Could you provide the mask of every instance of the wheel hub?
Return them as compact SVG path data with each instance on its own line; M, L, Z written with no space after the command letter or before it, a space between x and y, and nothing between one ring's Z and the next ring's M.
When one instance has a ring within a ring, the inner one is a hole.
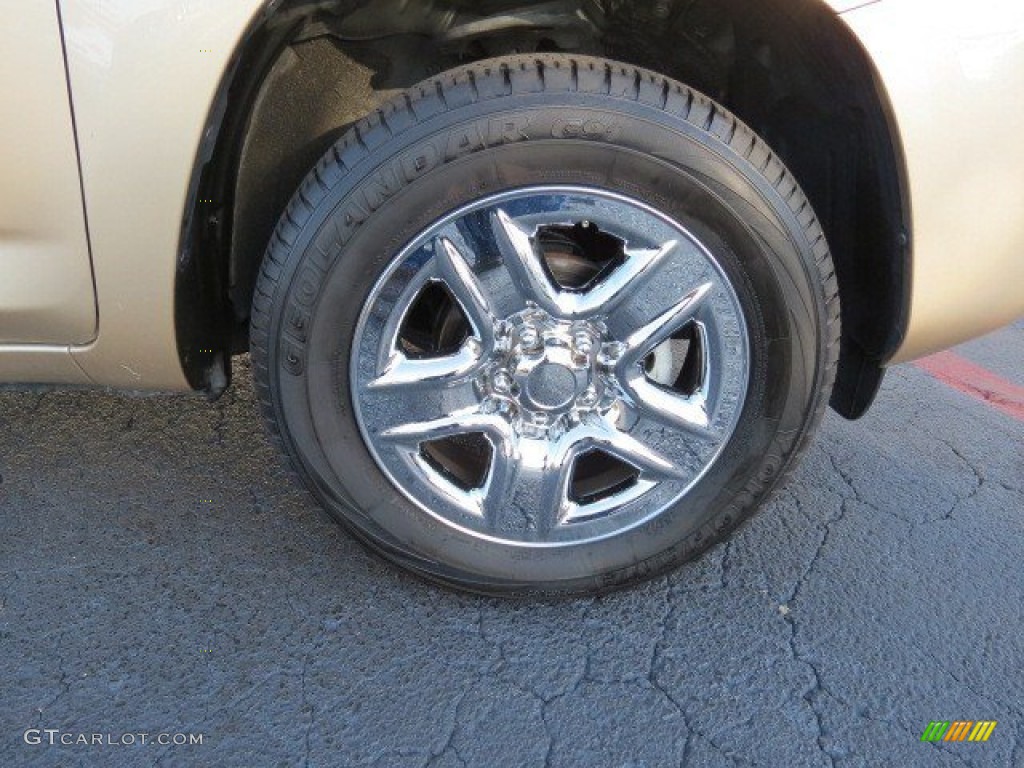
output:
M577 393L577 381L575 373L572 369L558 363L544 362L533 370L527 379L523 388L524 397L538 409L554 411L567 407L575 398Z
M515 314L499 324L492 361L477 383L482 409L488 412L501 414L518 433L526 437L556 439L573 425L581 423L591 414L606 414L615 406L618 396L614 372L610 366L618 345L611 341L604 323L582 321L572 322L560 321L542 310L533 308L525 312Z

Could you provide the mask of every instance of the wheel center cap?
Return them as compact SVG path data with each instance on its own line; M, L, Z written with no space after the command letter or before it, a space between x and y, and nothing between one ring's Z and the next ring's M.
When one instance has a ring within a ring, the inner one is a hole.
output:
M577 380L573 371L569 368L558 363L544 362L533 370L528 377L526 384L527 395L530 400L539 407L547 409L558 409L563 408L573 401L577 393Z

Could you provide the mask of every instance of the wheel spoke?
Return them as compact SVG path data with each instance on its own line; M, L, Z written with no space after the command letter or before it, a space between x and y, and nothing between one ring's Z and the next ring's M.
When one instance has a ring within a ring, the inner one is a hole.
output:
M472 337L465 341L459 351L453 355L433 358L419 359L410 358L404 353L397 350L393 351L383 372L367 385L370 390L393 388L420 389L435 389L439 387L452 387L464 382L467 377L476 372L486 359L481 342Z
M634 484L605 498L584 504L570 502L570 506L563 518L563 524L577 523L605 515L641 498L658 486L659 482L649 480L639 477Z
M656 450L616 427L613 423L602 417L592 416L566 436L573 441L572 455L577 456L593 448L606 452L631 465L648 477L665 480L679 477L682 473L673 463L659 454Z
M470 407L454 413L427 420L415 420L400 424L383 431L380 436L381 440L396 447L433 487L435 491L455 504L467 514L483 519L492 505L498 503L505 491L514 480L515 462L511 453L515 440L507 422L496 415L481 413L477 407ZM433 442L461 436L483 434L492 446L492 461L482 488L464 489L456 485L433 465L424 453L424 447Z
M438 273L463 311L473 331L455 354L420 359L408 357L398 346L397 339L392 341L392 351L382 373L367 385L372 389L403 387L410 388L435 388L455 385L477 370L494 348L496 319L486 293L466 259L452 240L444 236L436 238L434 250Z
M659 249L629 249L625 250L626 260L597 285L582 294L564 293L563 300L571 305L570 316L574 318L592 315L597 313L608 314L627 298L657 271L658 267L679 247L679 241L672 240Z
M532 301L553 315L559 311L560 292L551 279L542 257L528 233L523 230L502 209L497 209L493 215L492 226L498 245L510 274L524 300Z
M628 387L637 407L649 417L663 425L682 430L702 439L712 440L716 437L712 428L708 402L703 393L685 396L654 384L641 376L628 383Z
M513 493L519 469L519 460L517 448L517 441L510 432L502 439L492 439L492 460L484 486L475 493L482 513L489 516L492 521L509 505L513 502Z
M618 365L618 374L624 378L629 378L633 373L632 369L637 368L655 347L668 340L696 316L714 286L710 283L705 283L684 296L681 300L630 335L626 342L626 351L622 356Z
M593 514L594 505L579 505L571 500L569 492L575 461L590 450L601 450L635 467L640 474L636 486L610 500L602 509L616 506L643 495L662 481L679 477L682 471L650 447L601 418L594 417L570 430L557 441L537 440L519 440L509 434L491 437L495 450L485 487L473 493L493 532L502 533L525 527L542 537L559 525ZM429 440L458 433L446 418L435 428L431 425ZM468 431L484 431L477 424Z
M630 335L626 343L626 350L616 366L617 377L638 408L660 423L675 428L683 429L701 438L712 439L710 406L705 392L701 391L688 396L677 393L653 383L647 377L643 368L644 361L651 352L696 317L713 288L712 283L705 283L684 296L679 302Z
M550 314L569 320L581 319L598 314L608 314L656 272L658 267L679 247L679 241L671 240L658 249L626 249L626 260L592 288L582 292L564 290L554 283L542 256L531 237L503 211L499 209L494 214L494 229L511 275L524 299L535 303Z
M435 245L435 253L441 276L460 305L473 328L474 332L484 351L492 350L494 343L494 330L498 321L486 292L472 269L453 241L447 237L439 237Z
M494 487L489 486L485 502L485 510L492 531L499 534L522 529L542 538L563 520L570 509L568 490L572 467L571 459L559 451L560 446L554 446L545 440L519 440L513 457L502 458L505 466L496 470Z
M509 425L502 417L492 414L484 414L475 406L427 421L411 421L388 428L381 433L381 438L386 441L417 449L425 443L466 434L483 434L496 443L505 442L510 436Z

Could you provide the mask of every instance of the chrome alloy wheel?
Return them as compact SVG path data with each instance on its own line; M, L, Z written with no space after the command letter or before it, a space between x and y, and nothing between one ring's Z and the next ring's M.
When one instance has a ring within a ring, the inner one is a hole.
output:
M357 423L374 458L391 482L426 514L475 537L525 547L563 546L609 537L651 521L686 495L710 468L730 438L743 409L750 371L750 344L740 301L715 256L681 225L639 201L592 187L529 187L479 200L430 226L398 255L369 295L357 327L350 368L351 398Z

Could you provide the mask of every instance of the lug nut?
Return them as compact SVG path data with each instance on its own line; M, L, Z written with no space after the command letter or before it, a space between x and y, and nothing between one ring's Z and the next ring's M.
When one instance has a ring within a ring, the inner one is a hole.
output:
M537 329L530 325L525 325L520 331L519 336L522 346L528 350L534 350L540 345L540 335Z
M626 350L625 345L619 342L614 342L602 346L600 361L601 365L607 368L613 368L620 359Z
M493 386L496 391L503 394L506 394L511 391L513 384L512 379L508 373L504 371L500 371L494 374L492 381Z
M598 402L598 393L595 387L591 386L580 395L579 402L580 405L586 407L592 407Z
M503 351L508 351L511 347L512 335L507 323L503 322L498 328L495 337L495 345L498 350Z
M589 358L593 350L593 342L589 334L581 332L576 334L573 344L576 354L581 358Z

